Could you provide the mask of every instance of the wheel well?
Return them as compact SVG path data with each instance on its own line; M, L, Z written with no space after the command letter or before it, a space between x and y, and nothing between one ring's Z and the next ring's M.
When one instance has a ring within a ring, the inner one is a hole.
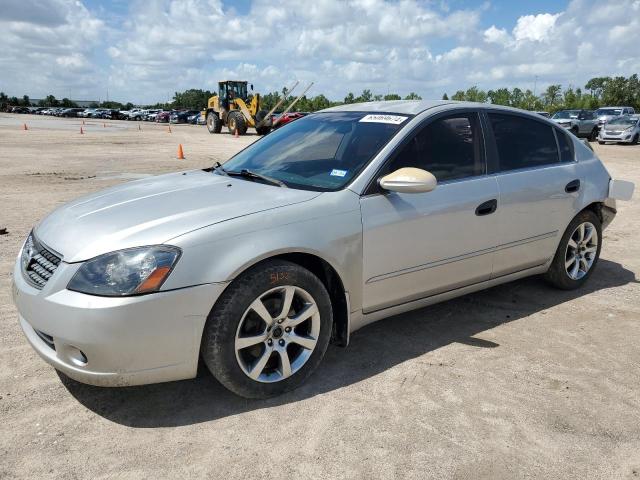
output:
M311 254L303 253L288 253L271 257L269 259L283 259L299 265L308 270L318 277L328 291L331 301L333 313L333 320L332 343L342 346L347 346L349 334L348 316L349 318L348 306L343 283L340 277L333 267L327 262L321 258Z
M601 224L604 223L604 219L602 211L603 203L601 202L593 202L585 207L582 211L589 210L590 210L595 213L599 220L600 220Z

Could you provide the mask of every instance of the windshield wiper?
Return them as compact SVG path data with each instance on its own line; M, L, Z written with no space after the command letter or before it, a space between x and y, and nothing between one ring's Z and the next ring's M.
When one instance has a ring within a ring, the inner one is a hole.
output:
M277 186L284 188L288 188L286 184L279 180L247 169L243 169L240 171L225 171L226 174L230 176L239 176L254 179L258 179Z
M219 161L215 161L217 162L212 166L212 170L221 172L223 175L227 175L228 177L228 174Z

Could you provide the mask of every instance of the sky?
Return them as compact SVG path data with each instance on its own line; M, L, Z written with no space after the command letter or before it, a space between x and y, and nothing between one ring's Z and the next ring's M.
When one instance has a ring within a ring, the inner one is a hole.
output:
M342 100L349 91L357 96L364 88L380 94L416 92L424 98L437 98L474 85L486 90L503 87L543 90L548 84L582 87L591 77L640 74L640 0L540 0L536 1L506 0L280 0L276 2L268 0L0 0L0 30L3 42L0 52L0 90L11 96L42 98L48 94L80 100L113 100L145 104L168 101L175 91L196 88L215 90L219 79L248 80L258 93L280 90L298 80L300 85L315 82L308 96L323 94L333 100Z

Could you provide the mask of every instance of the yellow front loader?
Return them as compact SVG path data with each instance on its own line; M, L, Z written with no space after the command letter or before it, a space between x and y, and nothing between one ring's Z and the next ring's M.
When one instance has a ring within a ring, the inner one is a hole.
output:
M210 133L220 133L223 126L227 126L230 133L244 135L249 127L254 127L259 135L267 134L271 129L271 118L266 118L268 112L260 108L260 94L252 94L250 99L247 90L248 81L220 81L218 95L209 98L206 113L206 120L207 128ZM253 84L250 89L253 90Z

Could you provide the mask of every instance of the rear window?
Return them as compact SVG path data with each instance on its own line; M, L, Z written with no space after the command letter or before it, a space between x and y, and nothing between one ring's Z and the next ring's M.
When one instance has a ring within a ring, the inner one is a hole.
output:
M574 154L572 141L570 140L565 132L558 130L554 130L557 138L560 155L560 162L570 162L574 161Z
M551 125L521 116L501 113L489 113L489 117L493 131L499 156L500 170L505 171L543 166L559 162L558 146Z

